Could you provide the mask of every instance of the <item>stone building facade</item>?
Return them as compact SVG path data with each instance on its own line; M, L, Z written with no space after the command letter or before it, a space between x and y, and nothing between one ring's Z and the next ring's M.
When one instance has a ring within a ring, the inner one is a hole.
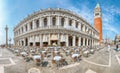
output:
M14 42L16 46L47 46L51 45L66 46L90 46L90 45L94 46L99 45L99 32L93 27L85 20L77 14L71 11L59 8L53 9L54 8L49 8L47 9L46 9L35 12L24 19L17 25L14 28Z

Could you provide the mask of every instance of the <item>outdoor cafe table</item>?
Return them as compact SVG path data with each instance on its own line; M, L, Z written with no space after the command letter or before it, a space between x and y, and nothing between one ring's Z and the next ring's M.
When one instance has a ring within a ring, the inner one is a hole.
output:
M55 55L54 60L57 61L61 60L61 56L56 56Z
M87 51L84 51L84 54L88 54L89 53L88 49Z
M72 58L77 57L81 56L78 54L72 54Z
M42 54L46 53L46 51L42 51Z
M53 52L57 54L59 52L60 51L55 51Z
M41 59L41 56L39 55L34 55L33 58L34 60L39 59Z
M21 55L27 55L27 53L25 52L21 52Z
M35 52L35 50L30 50L30 52Z
M88 51L84 51L83 54L84 56L88 57L89 51L87 50Z
M15 50L15 53L18 53L19 51L20 50Z

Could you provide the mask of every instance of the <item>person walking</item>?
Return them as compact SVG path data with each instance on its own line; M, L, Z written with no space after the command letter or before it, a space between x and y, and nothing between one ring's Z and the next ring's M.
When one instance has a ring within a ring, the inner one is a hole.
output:
M110 45L108 45L108 52L111 50Z

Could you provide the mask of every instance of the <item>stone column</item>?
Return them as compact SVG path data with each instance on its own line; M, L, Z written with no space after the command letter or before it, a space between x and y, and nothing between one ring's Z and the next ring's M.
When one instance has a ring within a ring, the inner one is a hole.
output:
M73 23L72 24L73 27L76 28L76 24L75 20L72 20Z
M28 30L29 32L30 29L30 24L29 23L27 24Z
M39 20L40 26L41 28L44 24L43 23L43 18L41 16Z
M56 25L59 26L60 26L60 18L61 17L57 16Z
M92 46L94 46L94 40L92 40Z
M83 38L83 46L85 46L85 38Z
M41 33L40 35L40 45L42 48L43 45L43 41L42 43L43 38Z
M50 41L51 35L52 34L49 34L48 45L51 45Z
M66 44L67 48L69 46L68 43L69 45L68 40L68 33L66 36Z
M58 44L60 47L60 34L58 32Z
M88 39L86 37L86 46L88 46Z
M33 30L34 29L36 28L36 24L34 19L32 22L33 26Z
M47 23L49 27L51 24L51 17L49 15L47 18L48 23Z
M79 46L81 46L81 37L79 37L78 47Z
M72 46L76 46L76 42L75 38L77 37L73 36Z
M81 32L81 23L78 23L79 27L78 28Z
M26 32L26 29L24 24L23 29L23 33Z
M68 25L68 17L66 17L65 20L65 26L67 29Z
M35 46L35 39L36 35L34 35L33 38L33 46Z

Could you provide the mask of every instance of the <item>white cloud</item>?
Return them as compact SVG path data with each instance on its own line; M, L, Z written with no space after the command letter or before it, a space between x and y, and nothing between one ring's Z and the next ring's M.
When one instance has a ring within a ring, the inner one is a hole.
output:
M120 16L120 8L117 7L113 5L108 7L105 9L105 10L111 14L114 15L119 14Z
M115 22L116 16L116 15L120 15L120 9L117 8L113 6L108 6L110 7L105 7L103 10L104 14L103 15L103 30L107 31L107 32L103 34L108 34L111 39L114 39L114 37L116 34L120 34L118 27L117 29L118 26L116 24L116 20ZM111 36L112 36L112 37L111 38Z
M117 34L119 34L119 32L115 25L116 21L115 23L116 16L115 18L116 12L114 12L115 10L113 12L109 10L108 12L108 9L110 8L106 8L105 11L105 13L103 15L103 29L111 31ZM118 13L118 12L117 11L117 13Z
M78 14L85 20L91 24L93 24L94 21L93 20L94 18L92 13L91 10L84 6L83 5L82 9L81 9L74 7L72 7L68 8L72 11L76 12Z

